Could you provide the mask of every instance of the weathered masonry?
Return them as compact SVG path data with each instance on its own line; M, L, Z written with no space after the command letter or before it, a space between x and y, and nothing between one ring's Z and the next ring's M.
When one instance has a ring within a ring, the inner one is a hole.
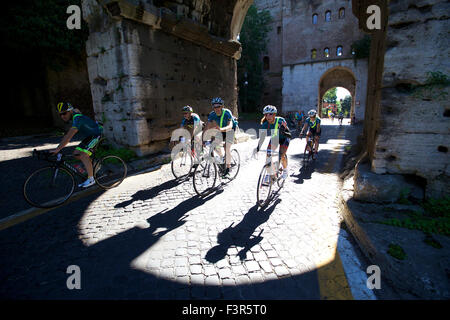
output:
M119 144L133 149L140 155L158 152L167 146L167 141L173 129L179 126L182 117L181 110L182 106L189 105L205 120L210 110L210 98L220 95L225 101L227 107L237 114L236 61L240 56L241 46L236 40L251 1L212 1L208 0L168 1L84 0L83 5L83 17L89 25L90 35L86 45L89 77L95 114L96 118L103 121L107 137Z
M264 72L264 77L267 84L263 99L264 104L273 104L282 107L283 113L296 110L322 109L321 102L326 91L337 86L346 88L352 96L351 116L355 115L357 121L363 121L366 102L368 71L368 58L355 60L351 48L352 43L364 37L364 33L358 27L358 20L352 12L352 3L348 0L318 0L314 1L256 0L255 5L260 9L269 11L273 19L268 37L268 46L267 53L264 57L266 64Z

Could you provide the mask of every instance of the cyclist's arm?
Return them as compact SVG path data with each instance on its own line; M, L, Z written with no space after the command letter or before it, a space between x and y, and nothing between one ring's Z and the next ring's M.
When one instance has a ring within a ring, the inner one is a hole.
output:
M233 126L233 124L231 120L232 119L230 119L227 126L222 128L220 128L221 133L222 132L225 132L231 130Z
M50 152L55 154L61 151L70 141L73 137L78 131L78 129L74 127L72 127L66 134L63 138L61 142L56 149L50 151Z
M300 134L304 133L304 131L305 131L308 124L307 123L306 121L302 129Z

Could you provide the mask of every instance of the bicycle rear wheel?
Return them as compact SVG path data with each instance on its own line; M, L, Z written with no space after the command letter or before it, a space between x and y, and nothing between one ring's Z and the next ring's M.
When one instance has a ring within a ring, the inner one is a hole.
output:
M239 153L236 149L232 149L231 152L230 175L230 181L236 178L240 168L240 157Z
M258 181L257 188L257 204L261 207L263 207L267 205L270 200L271 191L272 185L272 178L269 173L269 168L270 164L266 164L261 171Z
M215 164L210 161L204 160L199 163L199 165L195 169L194 173L193 180L194 189L199 196L204 196L210 193L214 187L216 182L217 176L217 168Z
M110 155L102 158L97 162L94 168L94 178L96 182L100 187L104 189L108 189L116 187L124 180L127 174L127 167L125 163L121 158L117 156Z
M33 206L41 208L50 208L58 206L68 200L74 191L75 183L74 177L67 169L60 167L45 167L37 170L28 177L23 186L23 193L26 201Z
M172 160L171 165L171 169L174 176L177 179L188 176L190 173L192 169L193 165L193 159L190 153L186 151L180 150L180 151Z

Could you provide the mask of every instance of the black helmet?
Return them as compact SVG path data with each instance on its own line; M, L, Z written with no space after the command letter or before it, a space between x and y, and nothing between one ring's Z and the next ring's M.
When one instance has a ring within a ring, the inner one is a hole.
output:
M72 105L70 103L66 102L59 102L57 105L57 111L58 113L62 113L73 110L74 109Z

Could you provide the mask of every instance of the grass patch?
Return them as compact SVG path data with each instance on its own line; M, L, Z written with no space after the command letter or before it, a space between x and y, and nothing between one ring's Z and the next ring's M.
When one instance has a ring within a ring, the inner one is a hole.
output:
M423 203L422 204L423 212L416 211L407 213L405 214L407 218L392 218L387 220L379 221L377 222L379 223L392 226L423 231L427 234L439 234L447 236L450 236L450 197L446 197L439 199L430 199Z
M401 246L391 243L387 252L390 255L395 258L399 260L403 260L406 258L406 254Z
M124 148L115 148L110 145L105 144L101 144L103 145L100 145L95 154L97 158L101 158L106 156L111 155L117 156L121 158L126 162L130 162L132 160L137 158L137 157L134 151Z

